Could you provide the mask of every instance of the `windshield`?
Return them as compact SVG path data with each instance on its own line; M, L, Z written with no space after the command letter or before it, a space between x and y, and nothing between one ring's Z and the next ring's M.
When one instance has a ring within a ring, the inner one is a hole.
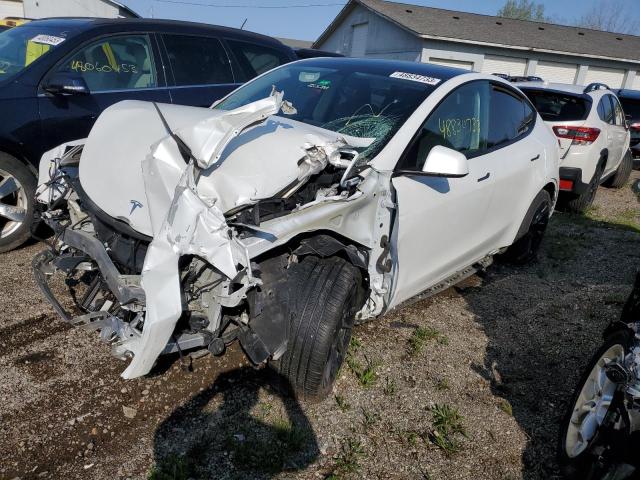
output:
M0 31L0 82L14 77L26 67L40 57L45 55L66 40L68 31L64 31L60 28L48 27L40 27L33 25L28 25Z
M535 106L543 120L552 122L585 120L588 116L589 110L591 104L584 97L567 93L545 90L538 90L522 88L522 90Z
M288 65L272 71L244 85L216 106L217 109L231 110L268 96L274 87L284 93L284 98L293 104L297 113L286 116L298 121L353 137L375 139L368 147L355 148L360 154L358 164L368 162L381 150L414 111L436 87L423 82L437 79L417 74L398 72L388 64L368 64L364 62L336 61L331 62L312 60ZM399 73L415 79L395 78Z

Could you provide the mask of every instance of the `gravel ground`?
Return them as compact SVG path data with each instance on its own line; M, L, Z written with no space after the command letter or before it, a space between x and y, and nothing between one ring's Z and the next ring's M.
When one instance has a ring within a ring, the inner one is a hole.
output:
M605 324L618 315L640 262L640 207L628 185L620 190L600 189L594 207L584 216L554 215L538 263L519 269L498 264L460 286L356 328L348 359L330 398L315 404L294 401L269 386L277 379L249 367L238 348L231 348L224 357L205 356L193 360L193 372L185 372L176 358L165 358L149 377L128 381L118 378L125 364L109 356L107 347L91 334L65 326L42 299L30 275L30 260L43 247L34 243L0 258L0 477L87 479L140 478L167 479L208 478L302 478L542 479L559 478L554 460L558 424L581 368L599 342Z

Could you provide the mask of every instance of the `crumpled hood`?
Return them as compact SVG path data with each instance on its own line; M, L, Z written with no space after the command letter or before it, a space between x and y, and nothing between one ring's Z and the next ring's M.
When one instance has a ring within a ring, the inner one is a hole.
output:
M335 155L339 146L347 146L347 141L339 134L280 116L269 116L262 122L232 136L216 158L204 158L212 155L212 132L226 112L202 108L162 104L158 105L169 126L191 149L199 164L209 162L210 166L204 170L198 184L198 195L225 213L234 208L270 197L295 184L316 168L309 154L318 146L327 146ZM174 141L169 137L153 102L123 101L109 108L101 115L86 142L80 164L80 181L86 193L105 213L128 223L138 232L151 236L158 230L170 206L176 186L186 166ZM349 146L366 146L371 140L348 137ZM153 219L148 206L151 202L155 205ZM145 182L145 176L153 178L153 182Z

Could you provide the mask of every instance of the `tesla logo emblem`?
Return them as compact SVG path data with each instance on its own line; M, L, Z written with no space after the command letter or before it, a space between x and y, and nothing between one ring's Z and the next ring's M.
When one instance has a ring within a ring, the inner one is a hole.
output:
M130 217L137 208L142 208L143 206L144 205L140 202L136 200L130 200L131 207L130 214L129 213Z

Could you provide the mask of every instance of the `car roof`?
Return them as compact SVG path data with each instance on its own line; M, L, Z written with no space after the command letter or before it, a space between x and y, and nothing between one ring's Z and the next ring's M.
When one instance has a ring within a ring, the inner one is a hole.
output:
M68 28L78 30L87 31L93 28L111 31L133 31L141 29L160 30L181 33L203 33L237 37L249 40L253 40L288 49L283 43L272 37L244 30L229 27L193 22L172 20L137 18L114 18L72 17L59 17L32 21L28 25L32 27L42 25L60 28Z
M627 99L640 100L640 91L636 90L626 89L620 89L616 91L617 95L622 99Z
M440 80L436 85L439 85L447 80L460 75L472 73L468 70L424 63L420 63L408 61L384 59L358 58L348 57L318 57L300 60L296 63L330 68L332 66L347 65L354 68L359 68L365 71L368 69L375 70L390 75L396 73L404 73L413 74Z
M516 82L514 83L518 88L523 89L550 90L558 92L563 92L567 93L583 95L584 94L585 86L579 85L546 82L532 81L528 81L526 82Z

